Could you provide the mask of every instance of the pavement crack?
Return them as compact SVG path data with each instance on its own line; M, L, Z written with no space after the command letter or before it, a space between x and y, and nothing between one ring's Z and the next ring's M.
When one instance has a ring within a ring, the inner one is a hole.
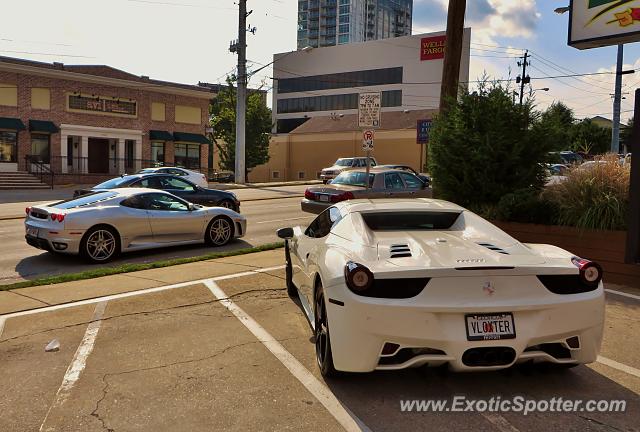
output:
M33 300L48 306L51 306L51 304L39 299L20 293L15 290L9 290L10 293L23 297Z
M591 422L610 429L615 431L624 432L623 430L604 422L594 419L594 418L578 414L578 418L579 417L588 422Z

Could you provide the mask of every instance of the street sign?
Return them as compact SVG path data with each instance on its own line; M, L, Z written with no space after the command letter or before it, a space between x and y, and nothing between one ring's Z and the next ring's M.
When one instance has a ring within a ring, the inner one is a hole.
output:
M362 147L363 151L372 151L374 148L374 130L366 130L363 132L363 136Z
M432 123L432 119L421 119L417 121L417 144L428 144L429 140L430 131Z
M359 128L375 128L380 127L381 92L373 92L369 93L359 93L358 116L358 124Z

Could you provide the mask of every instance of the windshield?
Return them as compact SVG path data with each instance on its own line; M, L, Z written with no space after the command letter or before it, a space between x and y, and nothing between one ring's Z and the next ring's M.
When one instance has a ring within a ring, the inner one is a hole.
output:
M363 213L362 217L369 228L374 231L419 230L445 230L451 228L461 213L459 212L380 212L376 213Z
M335 179L331 181L331 184L339 184L346 185L359 186L366 187L366 173L357 171L347 171L338 175ZM369 185L373 187L374 178L374 174L369 174Z
M352 164L353 159L347 158L343 158L337 160L334 165L339 166L351 166Z
M98 192L85 195L78 198L62 201L50 206L50 207L54 208L63 209L70 209L72 208L90 205L98 202L112 198L119 195L115 192L104 191L106 192Z
M104 182L97 185L92 188L95 189L110 189L117 188L127 183L130 179L130 177L119 177Z

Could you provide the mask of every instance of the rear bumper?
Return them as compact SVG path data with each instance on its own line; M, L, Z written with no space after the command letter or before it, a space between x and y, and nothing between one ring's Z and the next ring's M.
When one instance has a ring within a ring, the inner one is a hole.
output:
M57 253L70 254L79 254L80 244L84 231L73 230L73 234L65 230L59 230L51 233L49 229L37 226L28 222L25 226L27 228L38 228L37 236L25 232L25 241L31 246L39 249Z
M332 205L332 203L326 202L311 201L305 198L301 203L301 207L302 211L310 213L318 214L320 213Z

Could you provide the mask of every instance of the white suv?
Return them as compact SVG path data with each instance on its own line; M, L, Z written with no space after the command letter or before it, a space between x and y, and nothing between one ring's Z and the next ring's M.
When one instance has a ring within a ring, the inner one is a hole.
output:
M366 167L367 163L367 157L353 157L351 158L340 158L335 162L333 166L326 168L322 169L320 176L320 178L325 184L334 178L342 172L354 168L359 168ZM377 161L372 156L370 159L370 166L377 166Z

